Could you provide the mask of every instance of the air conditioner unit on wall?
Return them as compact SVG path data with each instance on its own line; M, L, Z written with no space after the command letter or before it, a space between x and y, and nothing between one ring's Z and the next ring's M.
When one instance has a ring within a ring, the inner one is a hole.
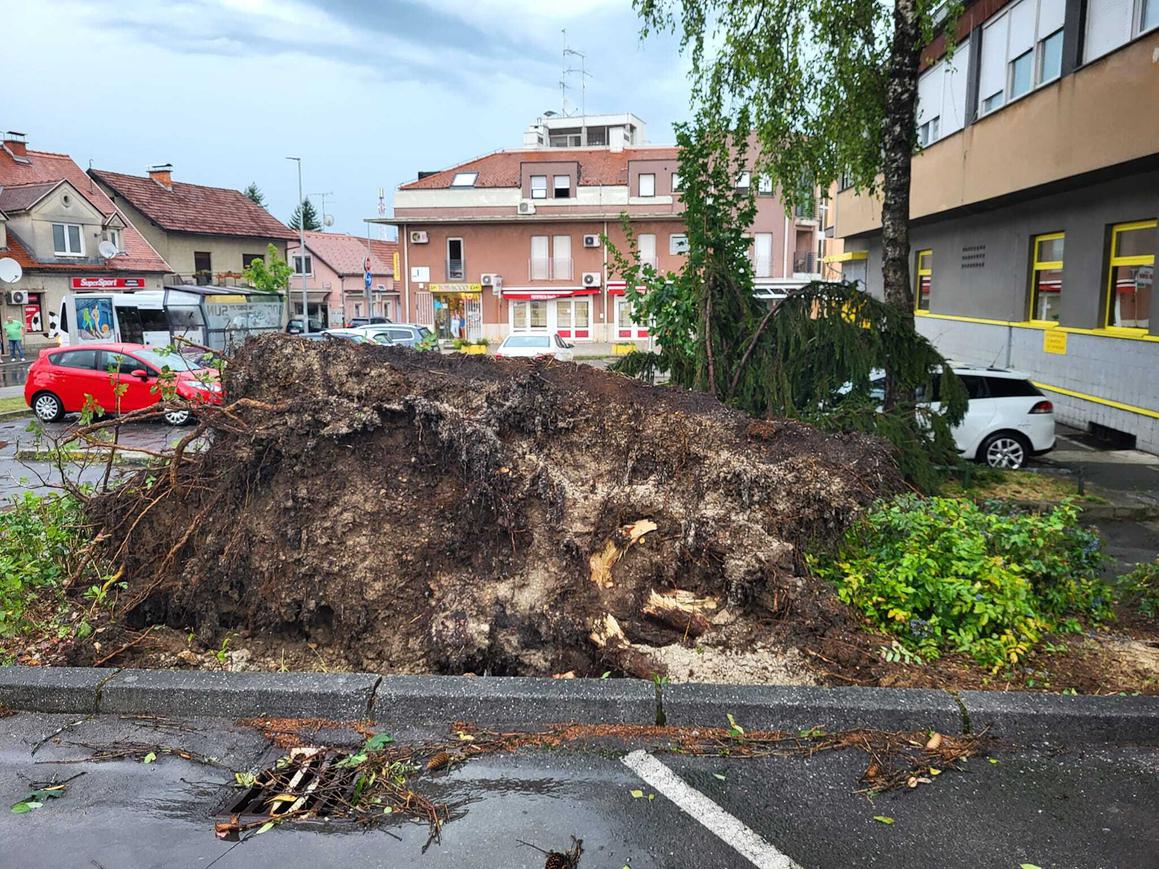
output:
M518 206L518 214L531 215L536 213L536 205L530 200L522 200Z
M501 282L501 278L499 275L491 273L486 273L481 275L480 283L484 286L495 286Z
M585 288L596 287L600 286L602 281L602 277L600 272L583 272L581 282Z
M412 244L427 244L429 241L428 233L426 231L418 230L412 230L409 237Z
M582 242L584 248L598 248L600 245L600 238L598 234L584 234Z
M10 305L25 305L28 301L28 296L27 292L18 290L5 291L5 302Z

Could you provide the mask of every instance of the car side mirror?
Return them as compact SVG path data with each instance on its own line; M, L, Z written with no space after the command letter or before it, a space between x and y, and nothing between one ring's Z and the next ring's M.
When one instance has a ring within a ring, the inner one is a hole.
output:
M147 381L149 379L149 375L147 371L143 369L136 369L131 372L131 376L135 377L143 381Z

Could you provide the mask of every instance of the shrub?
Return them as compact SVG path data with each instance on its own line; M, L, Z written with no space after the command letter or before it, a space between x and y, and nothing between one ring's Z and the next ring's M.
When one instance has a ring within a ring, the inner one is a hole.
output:
M88 537L79 502L68 495L38 496L26 491L6 512L0 513L0 636L8 636L20 632L25 625L25 611L35 598L46 593L57 594L75 567Z
M1111 617L1112 594L1097 576L1103 559L1097 534L1078 526L1078 510L1068 501L1044 514L1015 512L995 502L980 506L967 499L906 495L878 504L849 531L835 553L809 558L815 574L835 584L840 599L860 609L875 626L895 636L902 646L930 660L946 652L964 652L990 667L1016 663L1027 655L1044 634L1081 629L1081 617L1097 621Z
M1119 578L1120 592L1124 601L1135 605L1141 613L1150 618L1159 617L1159 556L1153 562L1138 564L1130 571Z

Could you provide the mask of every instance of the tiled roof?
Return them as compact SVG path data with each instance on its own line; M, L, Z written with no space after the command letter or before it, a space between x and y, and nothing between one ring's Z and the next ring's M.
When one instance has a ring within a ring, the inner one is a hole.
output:
M402 185L399 190L441 189L450 188L454 176L459 173L478 172L474 188L519 187L521 182L521 167L523 163L548 162L579 162L579 186L628 185L628 161L639 160L669 160L678 157L677 147L629 147L617 152L602 148L574 149L558 148L498 151Z
M158 226L166 231L270 239L295 239L296 234L261 207L237 190L174 181L168 190L151 178L93 169L89 172L93 177L110 188Z
M119 212L108 197L68 155L27 150L27 163L15 161L5 150L0 149L0 187L18 187L28 185L53 184L66 179L95 208L107 217ZM75 272L106 272L171 273L172 269L135 228L125 219L126 227L122 232L123 254L105 264L88 263L37 263L26 248L21 247L24 267L45 268L59 268ZM9 228L10 239L14 236ZM21 257L14 256L19 262Z
M399 245L397 241L376 240L372 239L370 243L372 254L386 265L386 273L398 278L398 275L394 275L393 266L394 258L395 254L399 252Z
M364 261L368 254L368 239L342 233L306 231L305 235L306 246L311 254L324 262L340 276L363 275ZM390 252L397 248L397 243L370 240L369 245L369 253L371 260L371 273L375 275L393 275L391 255L382 256L387 251L379 246L389 244L394 245ZM297 249L297 244L290 244L291 253Z
M42 182L33 184L13 185L0 187L0 211L7 213L14 213L24 211L36 203L49 192L56 187L59 182Z

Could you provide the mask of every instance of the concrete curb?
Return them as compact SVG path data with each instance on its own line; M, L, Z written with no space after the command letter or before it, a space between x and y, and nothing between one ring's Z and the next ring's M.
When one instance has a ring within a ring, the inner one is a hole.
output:
M0 422L13 419L32 416L33 414L31 409L0 411Z
M154 461L156 457L127 448L118 448L113 461L114 465L125 466L144 467ZM88 462L107 462L110 452L102 450L80 450L67 453L63 460L65 464ZM58 456L54 451L48 450L18 449L13 456L18 460L36 462L57 462Z
M1159 744L1159 696L1101 697L1018 692L963 692L958 695L935 689L839 688L691 684L665 685L659 705L653 684L637 680L564 680L504 677L381 676L362 673L323 674L0 667L0 707L40 712L107 713L243 718L261 716L352 720L372 717L387 727L446 725L461 720L489 727L536 727L552 723L653 725L660 705L670 726L724 727L729 713L745 729L805 730L816 726L832 731L866 728L893 730L936 730L950 735L987 729L991 737L1014 742Z

